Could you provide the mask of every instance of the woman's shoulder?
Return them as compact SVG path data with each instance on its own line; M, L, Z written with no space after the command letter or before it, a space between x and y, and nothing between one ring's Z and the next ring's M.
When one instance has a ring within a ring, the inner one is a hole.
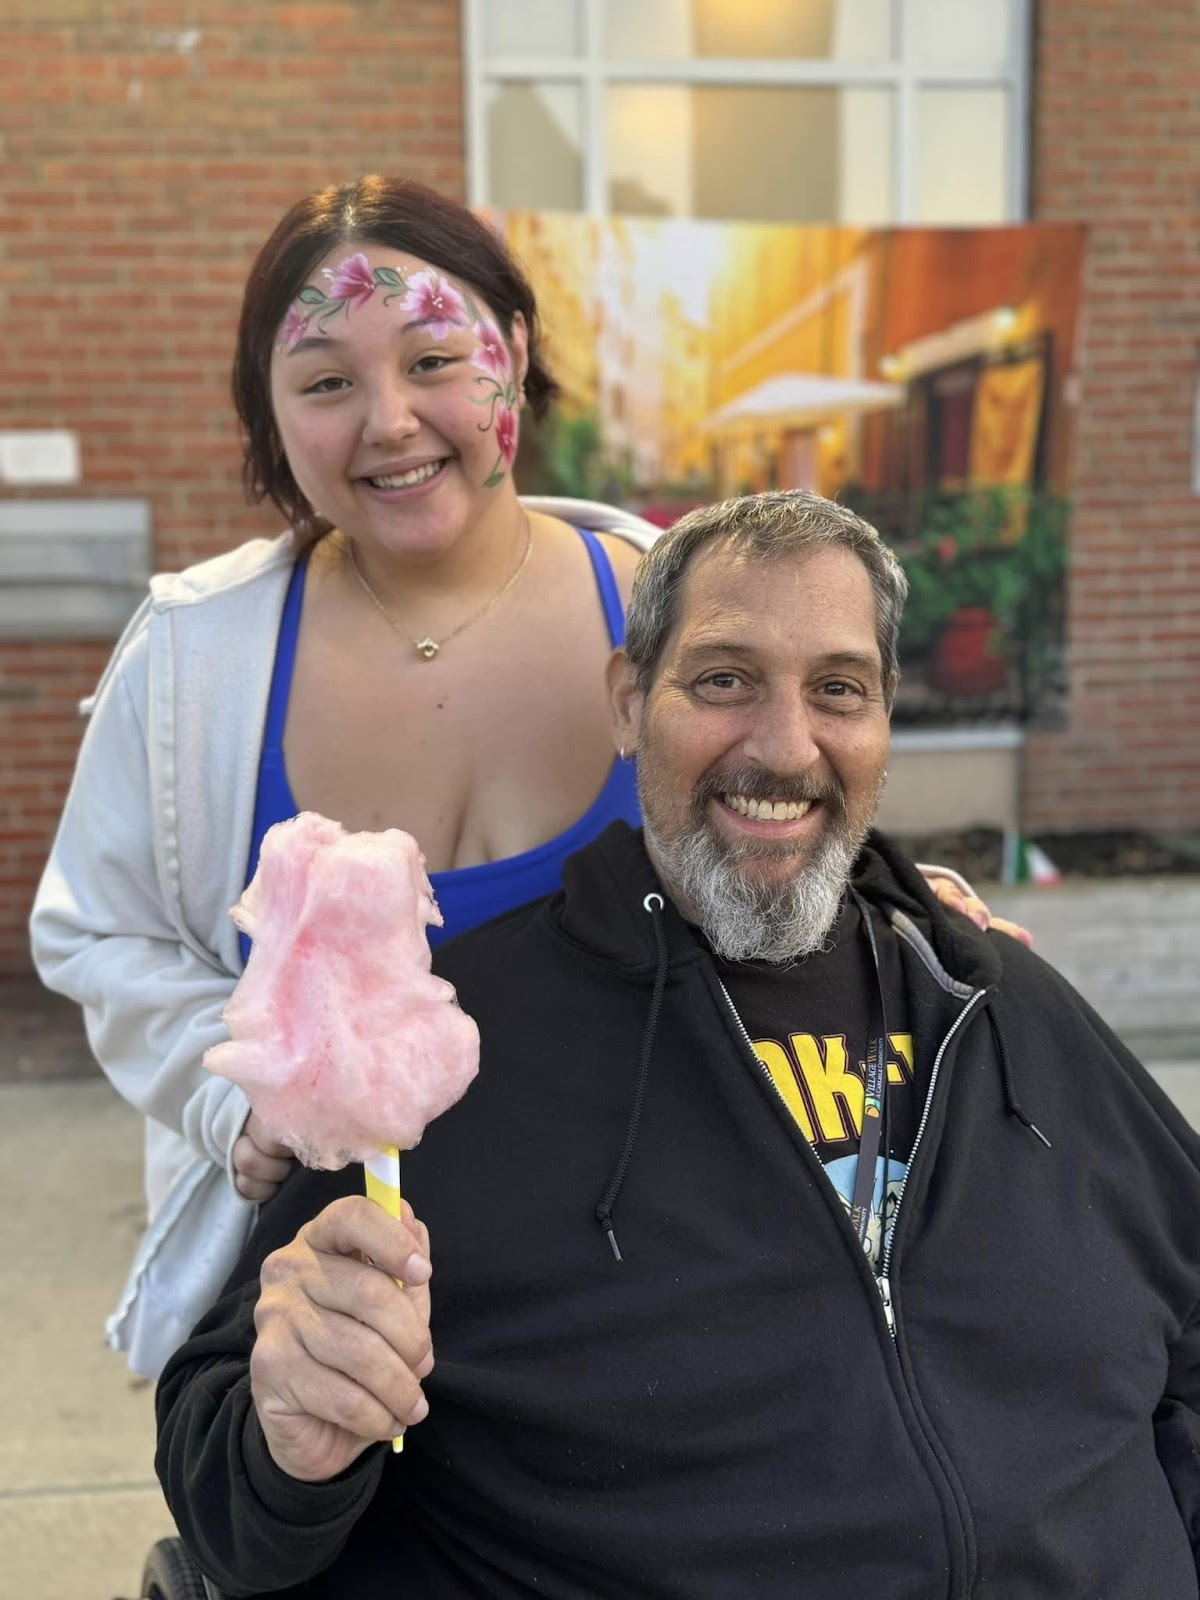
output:
M604 536L613 534L640 554L650 547L661 533L660 528L625 508L601 502L569 497L522 495L521 502L527 510L544 514L579 528L584 528ZM615 542L605 537L606 546Z
M112 680L121 677L140 700L146 694L153 640L168 618L188 618L187 636L202 649L225 636L237 640L243 654L247 641L259 634L261 621L279 611L297 555L291 531L273 538L258 538L176 573L160 573L151 579L149 593L123 631L92 694L80 702L81 713L89 715Z
M522 504L529 510L551 518L557 523L594 533L606 555L615 580L622 605L627 604L638 564L642 555L661 533L661 529L625 508L595 501L562 497L522 496Z
M252 584L286 583L295 564L297 551L293 533L289 530L273 538L260 537L174 573L159 573L150 582L153 609L160 611L178 606L200 604Z
M628 604L634 577L643 552L618 532L597 534L608 556L623 605Z

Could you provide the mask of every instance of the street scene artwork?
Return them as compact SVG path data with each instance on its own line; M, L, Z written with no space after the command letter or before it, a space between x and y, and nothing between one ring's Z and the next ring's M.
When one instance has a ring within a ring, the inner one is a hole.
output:
M898 726L1060 721L1065 695L1064 602L1077 319L1084 231L1070 224L978 229L868 229L588 218L556 213L496 210L487 214L524 263L539 295L550 362L562 392L547 420L524 430L517 472L522 492L582 496L621 503L664 527L694 505L746 491L809 486L860 511L883 532L907 571L911 591L901 641L903 678L894 718Z

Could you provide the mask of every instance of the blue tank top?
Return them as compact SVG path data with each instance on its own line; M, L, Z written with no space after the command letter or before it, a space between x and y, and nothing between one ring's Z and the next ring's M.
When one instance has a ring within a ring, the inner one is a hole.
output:
M429 877L445 923L442 929L429 928L431 946L515 907L554 892L560 886L563 861L618 819L641 826L634 767L615 760L605 783L592 805L568 829L535 849L490 863L434 873ZM254 876L264 835L273 824L298 814L284 763L283 740L303 599L307 561L296 564L290 581L281 618L261 752L246 882ZM624 643L624 616L614 575L603 545L590 530L578 529L588 551L614 649ZM249 954L249 941L243 933L240 938L243 961Z

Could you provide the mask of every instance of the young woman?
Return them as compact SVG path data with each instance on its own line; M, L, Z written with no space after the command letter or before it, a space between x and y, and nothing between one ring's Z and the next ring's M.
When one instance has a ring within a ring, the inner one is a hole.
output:
M466 209L413 182L373 176L305 197L282 220L252 266L240 318L233 381L251 498L271 498L292 528L153 583L98 685L70 796L33 913L34 955L44 981L83 1004L94 1054L120 1092L146 1115L149 1225L108 1335L136 1370L153 1375L215 1297L261 1202L277 1188L292 1158L262 1130L240 1090L202 1069L203 1051L224 1036L220 1017L246 955L227 912L254 871L265 829L305 808L359 829L405 828L421 843L449 935L557 887L562 860L616 818L638 822L632 766L613 757L602 667L623 636L622 599L653 528L614 512L599 535L519 501L511 472L523 408L541 413L555 390L542 358L534 293L501 241Z

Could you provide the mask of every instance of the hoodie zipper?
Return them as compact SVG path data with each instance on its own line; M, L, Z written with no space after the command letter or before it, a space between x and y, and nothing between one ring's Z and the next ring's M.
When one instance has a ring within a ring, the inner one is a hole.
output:
M927 1125L937 1081L945 1054L952 1040L980 1001L985 998L988 990L977 990L972 993L944 1037L932 1067L929 1087L898 1200L891 1230L887 1234L879 1275L871 1274L880 1295L885 1322L894 1349L898 1344L897 1324L888 1271L890 1266L892 1249L908 1179ZM721 979L717 974L717 982L728 1010L744 1043L766 1079L789 1121L795 1120L772 1076L754 1049L748 1033ZM964 1540L964 1557L969 1572L971 1564L967 1554L964 1512L957 1495L943 1471L942 1476L958 1514ZM901 1368L901 1381L906 1390L908 1386ZM811 1141L807 1141L815 1157L819 1160Z
M885 1313L890 1333L896 1338L895 1319L891 1296L890 1271L892 1252L901 1211L907 1187L928 1122L938 1079L946 1050L975 1007L986 996L987 990L977 990L972 993L946 1034L937 1053L931 1072L929 1087L901 1186L891 1228L887 1231L878 1281L884 1302Z
M769 1085L774 1096L780 1104L789 1123L794 1123L795 1119L773 1077L755 1050L743 1022L732 1001L725 986L718 975L717 982L730 1014L749 1052ZM873 1274L882 1302L884 1315L888 1330L894 1343L896 1339L896 1329L889 1282L886 1277ZM806 1142L818 1161L820 1159L812 1142L806 1138ZM917 1135L918 1140L926 1122L923 1116ZM931 1077L930 1096L936 1074L936 1064L935 1073ZM894 1231L895 1222L889 1237L889 1243ZM900 1215L898 1202L896 1216ZM950 1038L949 1033L942 1049ZM939 1051L938 1065L942 1056Z
M937 1081L945 1053L951 1041L973 1008L986 995L986 990L978 990L972 994L948 1031L938 1051L931 1073L930 1084L898 1199L892 1225L887 1232L879 1275L872 1274L881 1298L886 1325L893 1341L897 1338L895 1312L893 1306L889 1273L892 1249L908 1179L927 1125ZM724 984L718 975L717 981L729 1012L747 1048L783 1109L789 1121L795 1120L771 1074L754 1049L752 1042Z
M755 1050L743 1022L732 1001L724 984L718 975L716 980L731 1016L751 1056L759 1068L790 1122L795 1120L782 1094L769 1071ZM812 1149L811 1141L806 1141Z

